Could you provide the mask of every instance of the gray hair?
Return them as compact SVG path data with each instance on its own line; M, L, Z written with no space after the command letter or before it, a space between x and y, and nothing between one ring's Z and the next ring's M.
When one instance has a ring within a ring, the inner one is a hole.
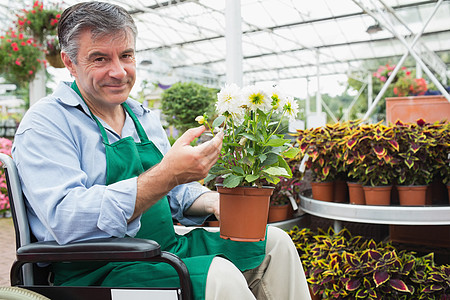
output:
M79 37L82 32L87 29L91 30L93 38L100 36L100 37L110 35L119 32L130 32L133 36L135 42L137 34L137 28L131 15L123 8L113 4L102 2L83 2L74 5L66 9L62 14L58 26L58 37L61 50L67 53L72 62L77 63L77 56L79 49Z

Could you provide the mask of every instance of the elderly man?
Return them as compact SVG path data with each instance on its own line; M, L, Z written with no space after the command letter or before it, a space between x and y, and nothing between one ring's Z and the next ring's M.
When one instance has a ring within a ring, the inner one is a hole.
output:
M220 239L218 234L199 229L182 236L174 232L172 217L187 225L201 224L211 213L219 217L218 195L195 182L205 177L218 158L223 135L219 134L210 141L195 147L190 146L190 142L203 133L204 126L187 130L171 148L164 131L156 116L149 110L128 97L135 81L135 46L137 31L132 17L122 8L109 3L86 2L76 4L66 9L62 15L58 30L62 60L75 81L60 83L52 95L42 99L26 113L16 134L13 152L29 210L30 225L35 236L41 241L54 240L61 244L103 237L120 237L129 236L156 240L163 250L171 252L182 258L190 272L195 299L310 299L303 270L295 248L289 237L281 229L269 227L266 240L251 244ZM61 263L52 265L57 285L152 286L177 286L177 277L169 265L141 262L89 263Z

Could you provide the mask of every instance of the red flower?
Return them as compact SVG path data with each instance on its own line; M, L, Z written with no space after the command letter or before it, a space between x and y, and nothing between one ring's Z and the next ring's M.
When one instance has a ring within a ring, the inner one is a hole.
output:
M57 14L56 17L58 20L61 16L61 14Z
M21 63L18 58L15 62L16 65L21 66Z
M30 70L27 72L31 75L34 73L32 72L34 71Z
M26 42L24 41L22 41L21 44L22 46L26 46Z

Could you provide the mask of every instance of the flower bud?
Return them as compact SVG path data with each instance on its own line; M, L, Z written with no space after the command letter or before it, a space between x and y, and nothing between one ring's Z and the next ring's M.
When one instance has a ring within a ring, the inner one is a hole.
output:
M195 119L195 121L199 123L200 125L204 124L205 120L204 116L197 116Z
M244 146L246 144L247 138L243 137L242 137L239 142L239 145Z

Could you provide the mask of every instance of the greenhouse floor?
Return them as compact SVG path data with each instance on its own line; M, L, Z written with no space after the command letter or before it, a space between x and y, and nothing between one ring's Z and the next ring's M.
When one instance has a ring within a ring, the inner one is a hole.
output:
M0 286L10 286L10 274L9 276L10 269L15 258L15 235L14 231L12 218L0 218Z

